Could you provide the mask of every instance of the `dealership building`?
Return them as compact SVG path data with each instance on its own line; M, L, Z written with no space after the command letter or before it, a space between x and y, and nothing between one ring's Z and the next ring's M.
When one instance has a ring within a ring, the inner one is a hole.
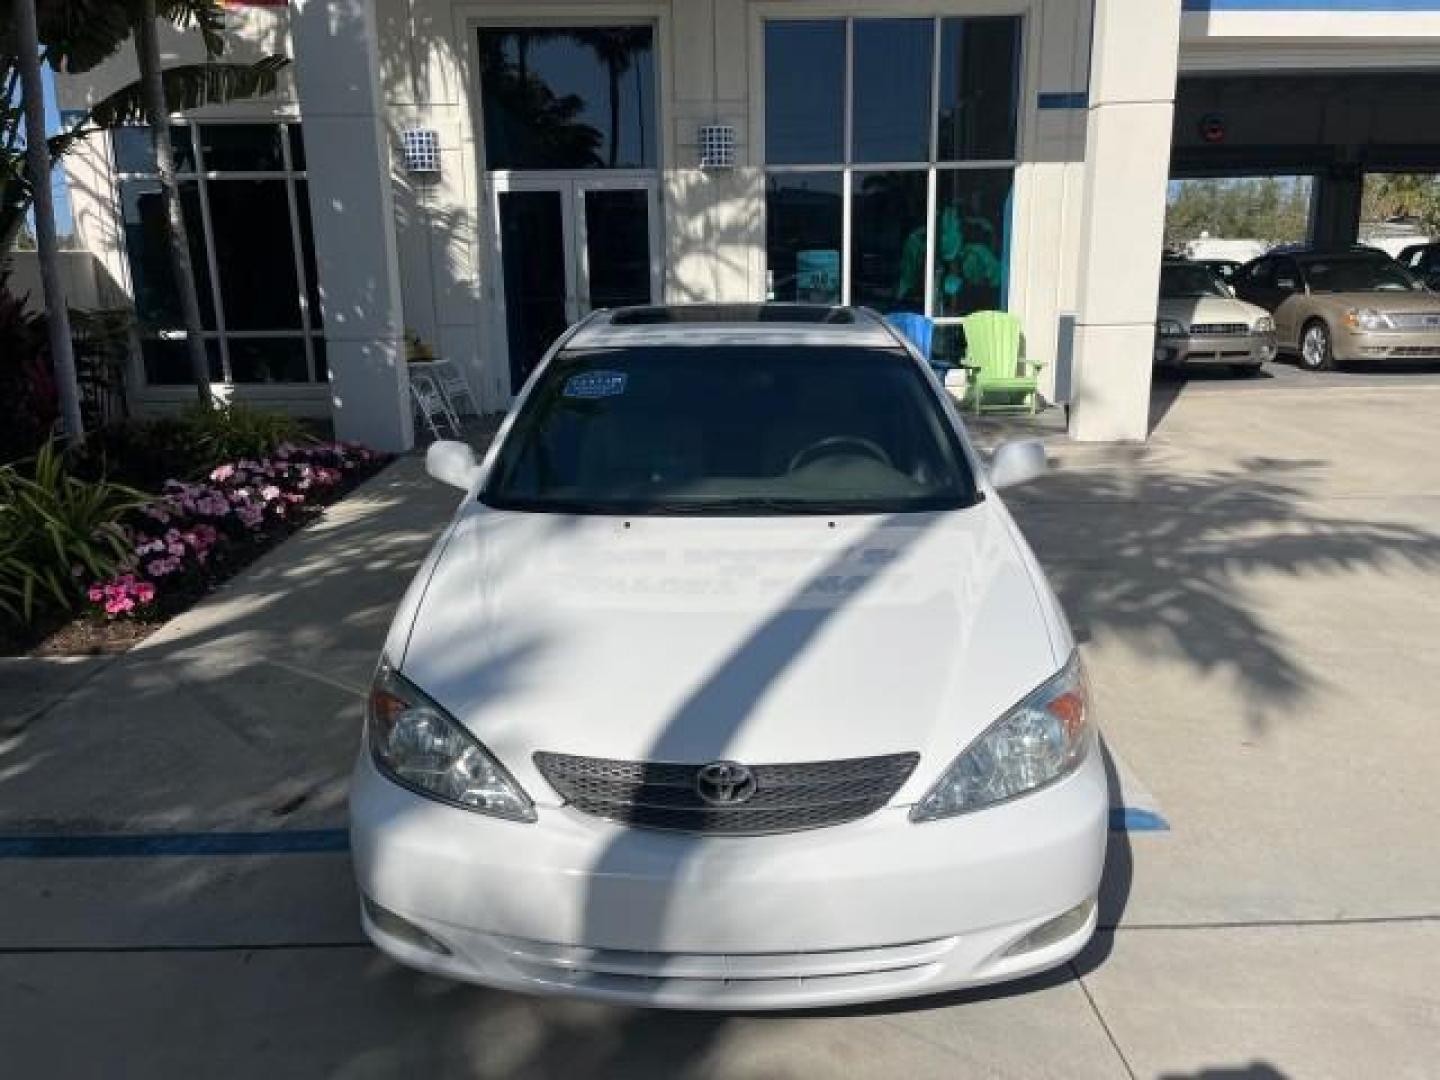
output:
M179 166L213 377L226 394L333 420L339 435L398 450L415 439L405 368L410 334L462 368L485 409L504 409L545 347L568 325L597 307L654 302L796 300L853 304L932 317L936 358L960 355L959 317L976 310L1008 309L1022 320L1026 355L1042 362L1046 398L1066 404L1071 435L1087 441L1145 438L1167 185L1175 177L1287 175L1311 178L1311 236L1331 245L1355 242L1365 175L1378 171L1440 172L1440 0L298 0L288 6L232 6L233 60L280 52L294 59L276 96L185 116L175 129ZM158 183L145 131L92 140L66 164L77 234L92 257L71 302L133 301L138 317L129 398L142 411L189 400L188 359L166 254ZM61 110L75 110L135 77L126 53L85 78L58 78ZM168 63L193 60L188 40L165 38Z

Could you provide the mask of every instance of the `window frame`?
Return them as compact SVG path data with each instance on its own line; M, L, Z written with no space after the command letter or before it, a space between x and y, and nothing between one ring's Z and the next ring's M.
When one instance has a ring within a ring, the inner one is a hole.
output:
M323 386L326 380L317 379L316 338L325 338L321 313L311 311L297 184L304 183L308 198L308 168L295 168L291 127L299 128L303 140L303 121L297 115L208 118L171 117L171 128L190 128L194 168L175 170L177 183L195 182L215 326L202 332L202 342L217 342L223 386L251 390L265 386L303 388ZM228 328L225 315L221 272L216 252L209 195L210 182L235 180L278 180L284 182L288 210L300 322L299 328L241 330ZM281 170L210 170L205 167L202 127L237 126L280 127ZM234 340L286 339L303 341L307 380L269 383L236 382L232 374L229 341ZM133 301L135 290L130 253L124 241L124 212L122 184L132 181L158 181L157 171L122 171L119 167L116 139L108 139L109 162L113 177L114 203L126 288ZM136 385L155 390L170 390L186 384L150 381L142 350L135 348ZM182 327L143 333L137 327L135 341L187 341L187 333ZM146 125L133 125L132 130L144 130ZM195 225L187 219L188 229Z
M915 8L903 4L880 15L845 7L799 5L783 8L768 4L755 11L752 38L758 48L756 70L752 82L752 123L754 156L762 176L762 192L773 174L838 173L842 180L840 304L852 304L853 176L857 173L913 171L926 173L926 246L923 312L937 327L959 325L961 316L936 316L935 285L936 209L939 171L1008 171L1010 175L1009 217L1003 230L1013 237L1016 199L1027 129L1031 18L1028 9L1008 7L950 10L935 7ZM843 80L843 161L811 164L769 163L765 122L765 36L768 25L790 21L839 21L845 24L845 72ZM855 23L863 20L927 19L931 22L930 123L928 158L923 162L856 162L853 143ZM1002 159L938 160L944 25L947 19L1011 18L1017 23L1013 157ZM1007 306L1013 291L1014 261L1007 258L1006 275L1001 287L1001 306ZM761 282L768 280L769 251L762 239L760 258ZM768 234L768 205L762 196L762 238Z

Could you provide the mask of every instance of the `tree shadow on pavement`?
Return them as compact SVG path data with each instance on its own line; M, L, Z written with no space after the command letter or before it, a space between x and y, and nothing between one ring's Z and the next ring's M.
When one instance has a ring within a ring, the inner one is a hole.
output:
M1199 674L1228 674L1238 684L1251 725L1259 729L1272 714L1293 709L1322 686L1322 674L1307 668L1249 588L1263 576L1289 578L1299 585L1365 571L1440 569L1440 534L1417 525L1333 513L1323 507L1316 489L1326 464L1318 461L1252 458L1227 468L1189 474L1125 467L1059 469L1012 496L1010 507L1047 572L1082 643L1109 637L1122 638L1143 656L1180 661Z
M1287 1080L1287 1075L1267 1062L1254 1062L1249 1064L1233 1066L1207 1067L1195 1072L1168 1072L1160 1074L1156 1080Z

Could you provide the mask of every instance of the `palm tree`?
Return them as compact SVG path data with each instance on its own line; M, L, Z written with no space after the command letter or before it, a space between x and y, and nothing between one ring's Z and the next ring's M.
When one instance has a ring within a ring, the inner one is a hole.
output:
M634 64L638 50L650 44L651 30L645 27L617 27L578 31L577 36L607 68L608 76L610 131L609 135L608 166L617 167L621 129L620 88L622 79Z
M28 175L35 205L35 235L44 296L48 315L50 358L54 368L64 430L73 446L83 440L84 432L65 295L59 270L50 178L50 159L45 135L44 102L37 23L33 0L12 0L10 28L23 103ZM12 81L4 101L8 107L15 89Z
M267 56L252 64L223 63L225 11L217 0L34 0L42 61L70 75L88 72L132 40L140 78L91 106L81 121L48 140L50 166L88 134L142 121L150 124L167 218L173 274L178 289L197 396L206 407L211 402L210 379L183 209L175 180L168 117L173 112L273 93L280 70L290 62L284 56ZM13 165L12 141L6 140L0 167L0 253L12 243L35 192L34 185L23 182ZM156 28L157 19L200 34L208 57L204 63L161 69ZM8 27L0 27L0 38L9 39ZM12 50L7 47L0 65L9 60ZM9 113L0 117L8 125Z
M131 10L132 33L145 110L149 123L158 176L166 211L169 247L174 279L178 291L192 375L201 407L207 408L211 405L210 373L196 283L189 253L188 231L175 173L168 107L165 99L157 34L157 0L137 0Z

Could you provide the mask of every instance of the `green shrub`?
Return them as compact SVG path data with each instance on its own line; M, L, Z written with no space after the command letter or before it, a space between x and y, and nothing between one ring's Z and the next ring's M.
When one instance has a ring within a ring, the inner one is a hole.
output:
M143 493L106 481L86 481L71 475L53 441L45 443L29 468L0 465L0 613L27 624L39 610L54 608L70 611L81 601L88 582L105 579L119 572L131 549L120 523L124 515L147 501Z
M262 411L239 403L231 403L207 409L195 404L181 415L181 422L197 458L205 465L211 466L221 463L267 456L283 443L297 443L310 441L305 429L298 420L286 414Z
M195 406L178 415L117 423L89 433L82 449L72 455L72 472L91 479L105 478L155 492L169 479L194 480L205 478L219 464L270 456L281 443L304 444L314 441L303 424L290 416L267 412L237 404L205 410Z

